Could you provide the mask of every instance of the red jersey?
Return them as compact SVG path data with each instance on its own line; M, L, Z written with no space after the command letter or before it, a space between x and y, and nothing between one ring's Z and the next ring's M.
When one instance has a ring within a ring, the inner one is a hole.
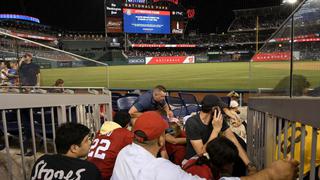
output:
M114 130L103 135L98 133L96 138L94 139L89 152L87 160L95 164L100 171L103 178L104 179L110 179L110 178L112 174L117 155L121 149L127 145L132 143L133 139L133 134L128 130L124 128L118 128Z
M211 170L208 166L204 164L205 165L199 165L195 164L197 160L198 159L191 159L193 158L189 159L187 163L182 167L185 171L192 174L192 175L196 175L202 178L209 180L213 179L213 176Z
M168 142L166 142L165 145L168 155L173 158L172 161L175 164L181 166L181 164L184 159L186 152L186 145L184 144L172 144ZM180 138L186 138L186 136L185 131L181 131L181 134L177 137Z

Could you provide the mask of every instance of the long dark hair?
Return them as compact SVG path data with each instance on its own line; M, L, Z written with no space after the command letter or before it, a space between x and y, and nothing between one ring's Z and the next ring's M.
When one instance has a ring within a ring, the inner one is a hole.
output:
M208 143L206 150L210 158L210 168L212 172L214 179L219 179L221 175L221 174L226 173L227 168L225 170L226 165L229 165L234 163L236 158L238 157L238 150L234 143L225 137L221 136L223 137L218 137Z
M196 162L188 167L184 168L186 169L192 166L193 165L207 165L210 169L213 176L213 180L217 180L221 178L222 174L228 173L232 173L231 172L227 172L226 165L230 165L234 163L236 158L238 157L238 152L237 148L233 143L233 142L226 138L222 136L223 137L218 137L209 142L206 148L207 154L202 156L198 158Z

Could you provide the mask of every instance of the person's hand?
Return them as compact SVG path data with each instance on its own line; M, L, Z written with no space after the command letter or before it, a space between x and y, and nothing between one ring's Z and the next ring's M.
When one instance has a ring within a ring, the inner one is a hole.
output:
M293 159L289 158L285 160L280 160L273 162L269 168L268 167L269 173L269 178L273 179L274 180L291 180L296 179L299 169L298 164L299 166L299 162Z
M232 118L229 119L231 125L234 127L238 127L242 125L242 122L239 120Z
M257 169L255 165L256 164L254 164L251 162L250 161L248 165L247 163L247 167L248 175L251 175L257 173Z
M214 109L214 113L212 119L213 117L212 122L213 130L219 133L221 131L223 120L222 115L220 110Z
M170 118L173 118L174 116L173 112L170 110L167 112L167 116Z
M230 118L235 120L236 121L242 122L241 121L240 117L235 110L230 110L230 112L231 113L227 114Z

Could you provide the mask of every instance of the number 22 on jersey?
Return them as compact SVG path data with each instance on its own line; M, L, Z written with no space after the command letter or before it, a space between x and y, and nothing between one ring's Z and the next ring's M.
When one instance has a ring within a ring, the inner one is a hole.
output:
M90 148L90 150L88 156L89 157L91 157L101 159L105 159L106 153L106 152L109 148L111 143L108 139L97 139L99 138L95 139L93 144Z

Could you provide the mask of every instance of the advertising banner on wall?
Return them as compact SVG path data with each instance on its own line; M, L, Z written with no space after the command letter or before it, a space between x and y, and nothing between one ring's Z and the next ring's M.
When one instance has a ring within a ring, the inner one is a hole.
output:
M195 59L196 59L196 63L207 63L208 61L208 56L196 56Z
M172 33L175 34L183 34L184 32L184 23L181 21L172 21L171 23Z
M121 33L123 32L122 25L123 22L121 18L111 17L107 17L106 20L106 32L109 33Z
M276 52L272 53L259 53L253 56L252 59L252 60L256 62L263 61L288 61L290 58L290 52Z
M129 57L128 60L128 64L145 64L145 57Z
M162 57L146 57L146 64L150 65L153 64L190 64L195 63L195 57L193 56L164 56Z

